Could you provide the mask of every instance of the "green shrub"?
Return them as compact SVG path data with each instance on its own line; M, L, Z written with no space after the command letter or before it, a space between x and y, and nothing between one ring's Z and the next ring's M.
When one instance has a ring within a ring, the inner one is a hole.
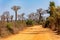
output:
M7 27L10 28L12 28L13 24L12 26L12 23L7 23Z
M55 18L50 16L50 18L49 16L47 20L51 23L55 23L56 22Z
M46 21L44 26L45 28L48 27L50 22L48 21Z
M51 26L51 25L56 23L55 18L51 16L49 17L48 17L44 25L44 27L48 27Z
M43 24L43 23L42 21L37 24L41 25Z
M7 23L7 27L10 32L12 33L13 29L12 25L13 27L12 23Z
M28 25L33 25L34 21L33 23L33 20L27 20L26 23Z

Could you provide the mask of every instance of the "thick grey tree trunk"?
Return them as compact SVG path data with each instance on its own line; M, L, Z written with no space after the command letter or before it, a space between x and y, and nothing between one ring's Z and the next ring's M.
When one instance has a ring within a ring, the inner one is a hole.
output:
M15 11L15 21L17 21L17 11Z

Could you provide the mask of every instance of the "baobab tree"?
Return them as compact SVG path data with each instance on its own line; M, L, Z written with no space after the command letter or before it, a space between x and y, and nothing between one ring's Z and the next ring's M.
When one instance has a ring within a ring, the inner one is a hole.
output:
M13 18L13 15L9 16L12 18L10 18L12 23Z
M37 11L39 15L39 23L41 21L42 15L41 17L42 11L41 7L40 9L37 9Z
M3 15L1 15L1 20L2 22L5 21L5 16Z
M8 23L9 22L9 18L10 14L9 11L5 11L3 14L5 17L5 19Z
M15 12L15 21L17 21L17 12L20 8L20 6L14 6L10 9L13 9Z
M42 14L42 18L41 18L44 22L48 16L49 18L49 13L45 10L43 10L41 16ZM47 16L46 17L46 15L47 15Z
M36 23L39 19L39 14L35 13L35 17L34 15L35 19Z
M24 13L21 14L22 18L22 23L24 19Z
M34 20L35 19L35 15L32 11L32 13L28 15L28 17L30 20Z
M21 19L21 15L19 13L18 15L18 19L20 22Z
M18 20L22 20L23 23L24 17L24 13L23 13L19 15L18 16Z

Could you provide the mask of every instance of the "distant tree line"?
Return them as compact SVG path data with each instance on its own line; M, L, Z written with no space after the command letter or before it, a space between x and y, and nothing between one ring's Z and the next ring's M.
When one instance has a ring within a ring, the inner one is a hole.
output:
M28 19L33 20L37 22L39 22L43 20L42 15L46 12L47 14L47 11L42 9L41 7L39 10L38 8L36 13L32 12L33 13L27 14L29 15L25 17L28 17ZM11 9L15 11L15 21L19 20L23 20L21 21L26 20L24 16L26 15L24 14L26 13L18 14L17 11L22 7L18 6L13 6ZM12 15L10 15L9 11L7 11L3 12L3 13L0 17L2 22L3 21L7 21L7 22L11 21L12 23L14 16Z

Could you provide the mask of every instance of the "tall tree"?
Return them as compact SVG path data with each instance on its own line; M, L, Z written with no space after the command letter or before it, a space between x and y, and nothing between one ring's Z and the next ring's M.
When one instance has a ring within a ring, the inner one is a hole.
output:
M18 15L18 20L21 20L23 23L24 17L25 14L23 12L22 14Z
M5 21L5 16L3 15L1 15L1 20L2 22Z
M24 13L21 14L22 18L22 23L24 19Z
M47 25L48 24L51 29L54 30L56 29L56 23L57 19L56 15L57 17L56 13L56 9L55 4L52 0L52 3L51 1L49 6L50 6L49 10L50 8L50 15L47 20L46 23ZM49 23L47 23L47 22L48 22Z
M20 8L20 6L14 6L10 9L13 9L15 12L15 21L17 21L17 12Z
M9 11L6 11L2 14L4 15L7 22L9 22L9 18L10 14Z
M41 17L42 12L42 8L38 9L37 8L37 12L39 13L39 23L41 21L42 15Z
M36 12L34 18L35 16L35 21L38 22L39 20L39 14L37 13Z
M55 11L55 3L54 2L50 2L50 6L49 4L50 8L50 17Z
M20 22L21 18L21 15L18 15L18 19Z
M51 1L53 2L50 2L50 6L54 6L55 8L55 2Z
M35 16L33 12L32 13L28 15L28 17L30 20L34 20L34 16Z
M13 19L13 15L11 15L11 23Z

